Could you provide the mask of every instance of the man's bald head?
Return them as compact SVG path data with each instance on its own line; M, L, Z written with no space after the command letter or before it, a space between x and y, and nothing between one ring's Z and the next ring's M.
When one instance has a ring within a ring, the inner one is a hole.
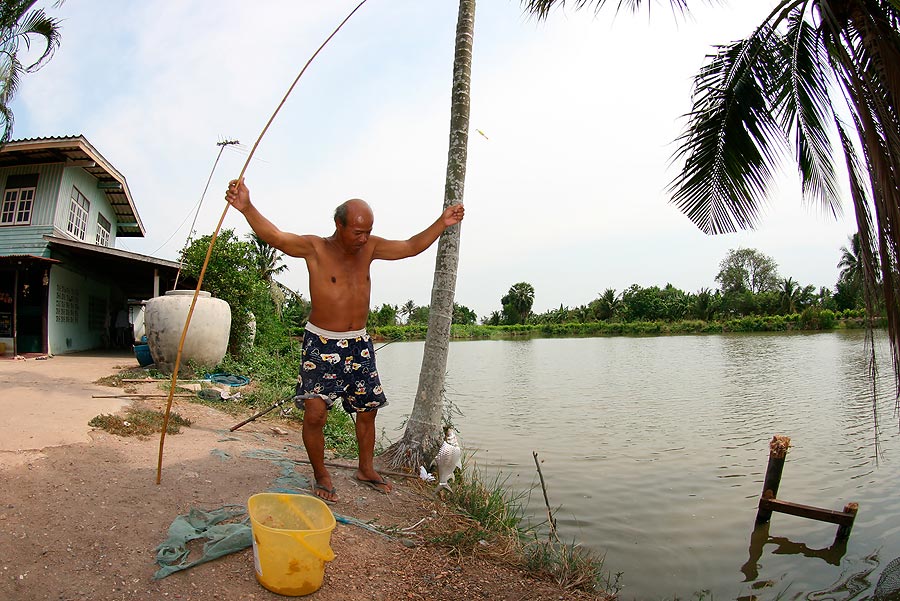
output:
M345 227L348 225L348 221L352 221L361 217L365 218L373 216L373 212L370 206L364 200L356 198L347 200L341 204L335 209L334 216L335 222Z

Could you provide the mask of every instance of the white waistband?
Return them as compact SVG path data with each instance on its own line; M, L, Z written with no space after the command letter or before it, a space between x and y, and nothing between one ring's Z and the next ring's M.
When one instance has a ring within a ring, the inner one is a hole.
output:
M359 337L366 334L366 330L365 328L353 331L339 332L327 330L319 327L309 322L307 322L305 329L310 332L317 335L332 339L342 339Z

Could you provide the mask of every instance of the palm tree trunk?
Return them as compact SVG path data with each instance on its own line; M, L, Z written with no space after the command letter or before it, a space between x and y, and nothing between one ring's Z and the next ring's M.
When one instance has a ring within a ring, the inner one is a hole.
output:
M442 235L438 245L429 316L429 321L415 402L403 437L386 451L385 456L391 466L415 468L426 463L440 446L444 382L447 362L459 252L460 224L448 228ZM463 202L469 126L471 65L474 34L475 0L460 0L457 26L451 102L451 115L448 160L443 208Z

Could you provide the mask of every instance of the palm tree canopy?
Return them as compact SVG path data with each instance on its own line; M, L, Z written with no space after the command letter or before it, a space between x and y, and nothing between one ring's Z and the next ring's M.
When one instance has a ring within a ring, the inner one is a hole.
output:
M568 0L522 0L522 4L527 12L533 14L542 19L547 18L554 8L564 8ZM596 14L607 4L607 0L571 0L571 3L577 10L585 7L591 7ZM644 3L642 0L616 0L617 9L626 8L635 11ZM687 0L670 0L673 11L677 11L683 14L687 11ZM648 1L647 5L649 10L650 4Z
M31 10L37 0L5 0L0 6L0 129L0 146L11 139L14 117L9 105L17 91L21 74L35 71L48 62L60 43L59 20L48 17L42 9ZM27 51L35 40L42 40L45 45L42 55L26 66L20 60L19 52L23 43Z
M529 282L520 282L511 286L507 294L501 299L501 303L505 306L510 306L518 313L523 316L527 315L530 311L533 304L535 292L534 288Z
M257 234L252 232L247 235L252 244L252 250L251 257L261 279L271 283L273 280L274 276L284 271L288 267L284 264L278 265L283 262L283 254L260 238Z
M854 233L849 239L850 245L841 247L841 258L837 265L841 270L839 276L841 280L852 284L856 284L862 280L862 265L860 245L860 238L858 233Z

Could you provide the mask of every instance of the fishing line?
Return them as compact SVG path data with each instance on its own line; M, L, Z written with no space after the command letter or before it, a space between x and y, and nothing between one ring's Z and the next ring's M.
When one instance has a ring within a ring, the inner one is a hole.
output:
M160 438L156 483L160 485L165 436L170 416L174 392L181 361L183 348L189 326L215 242L229 208L230 204L226 202L225 207L210 240L207 252L198 279L196 288L187 315L177 351ZM237 179L238 185L242 181L248 166L260 142L296 85L309 66L322 50L349 20L368 0L362 0L344 19L311 56L292 83L255 142Z

